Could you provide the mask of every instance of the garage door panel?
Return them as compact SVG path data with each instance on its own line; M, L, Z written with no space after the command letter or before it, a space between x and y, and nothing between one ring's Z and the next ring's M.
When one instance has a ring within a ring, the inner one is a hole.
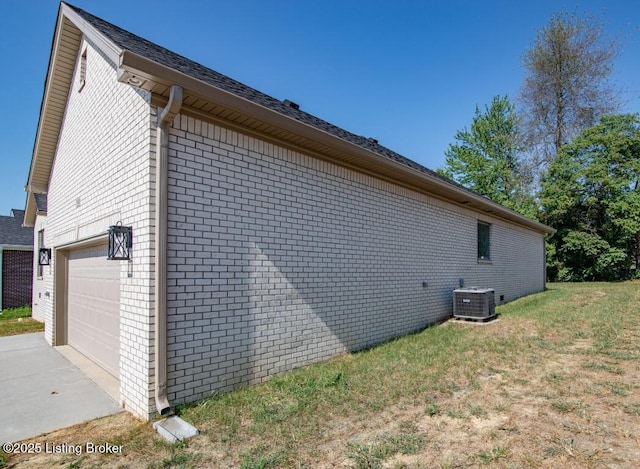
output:
M120 272L120 263L106 260L106 245L96 246L69 252L67 311L68 343L115 376L119 378Z

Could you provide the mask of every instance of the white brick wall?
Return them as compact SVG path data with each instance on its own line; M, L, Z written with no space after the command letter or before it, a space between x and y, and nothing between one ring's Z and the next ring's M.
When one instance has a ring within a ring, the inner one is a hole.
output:
M276 373L350 351L357 350L418 329L451 315L451 292L462 276L467 285L491 286L507 300L543 289L544 244L542 235L317 159L217 126L178 115L171 130L170 152L168 321L169 387L171 403L187 402L247 383L260 381ZM45 223L45 246L64 250L77 241L103 233L118 220L134 229L133 262L121 264L120 394L123 407L144 418L153 413L153 216L155 110L147 93L117 82L114 67L89 44L86 84L79 92L77 78L71 90L50 183L47 219L37 218L36 231ZM44 318L47 341L55 342L53 264L36 283L37 310ZM478 219L491 223L492 265L477 263L476 226Z
M276 373L361 348L416 330L451 315L451 295L461 277L467 286L490 286L507 300L543 289L544 243L540 234L254 138L184 116L177 116L171 129L169 228L169 396L173 403L192 401L209 395L215 390L228 390L241 384L259 381ZM477 263L477 220L491 223L491 264Z
M48 331L53 331L53 315L47 313L53 311L52 301L53 281L53 275L51 275L51 266L42 266L42 276L38 276L38 258L39 254L38 237L39 230L46 230L46 217L37 215L34 227L34 244L33 248L34 252L33 280L32 301L32 317L41 322L45 322L45 329ZM45 337L51 344L51 333Z
M145 417L151 412L153 389L152 379L153 359L151 348L153 297L152 271L153 267L152 235L153 211L152 184L153 163L149 156L152 149L155 121L152 115L149 93L136 90L116 81L115 67L89 43L88 48L85 86L79 92L79 78L75 79L70 93L49 187L45 239L46 246L56 248L90 237L106 233L108 226L118 221L133 226L134 240L133 263L121 261L121 325L120 336L121 404L133 413ZM53 272L55 267L45 268L45 275L36 290L49 292L52 299L38 303L37 309L45 316L45 336L50 343L54 342Z

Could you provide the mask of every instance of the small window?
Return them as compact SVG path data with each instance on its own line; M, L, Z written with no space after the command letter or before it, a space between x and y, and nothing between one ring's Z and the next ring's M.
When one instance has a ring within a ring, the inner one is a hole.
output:
M82 91L85 85L86 81L87 58L87 48L85 47L82 53L80 60L79 81L78 88L78 92Z
M478 260L490 260L490 225L486 223L478 222L477 234Z
M38 257L40 255L40 251L44 246L44 230L39 230L38 232L38 236L37 240L38 244L38 249L37 253ZM38 260L37 267L37 277L42 277L43 275L43 265L39 262L39 258Z

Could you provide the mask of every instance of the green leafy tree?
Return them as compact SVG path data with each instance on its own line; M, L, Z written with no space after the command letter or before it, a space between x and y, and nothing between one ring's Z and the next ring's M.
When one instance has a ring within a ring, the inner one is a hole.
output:
M456 143L450 145L446 152L445 168L439 172L475 192L487 197L496 202L530 217L536 217L535 205L527 190L529 179L522 168L519 158L522 149L517 119L514 105L510 102L507 96L496 96L483 112L477 106L470 128L458 131L455 135Z
M548 24L539 30L534 43L524 56L525 78L521 91L522 119L528 146L536 152L535 163L544 166L551 162L561 147L584 129L594 125L604 115L615 111L617 107L617 92L609 85L609 77L620 46L614 41L606 41L603 36L601 22L593 17L583 18L565 13L558 13L551 18Z
M544 221L559 230L550 240L553 246L548 273L552 279L580 281L585 280L614 280L627 278L637 273L640 256L640 115L604 116L597 125L585 130L570 143L562 147L555 161L549 166L548 171L542 182L542 203L544 207Z

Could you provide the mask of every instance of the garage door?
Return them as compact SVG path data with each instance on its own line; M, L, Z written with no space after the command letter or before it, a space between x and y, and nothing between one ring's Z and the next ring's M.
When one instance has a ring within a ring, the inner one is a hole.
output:
M95 362L117 378L119 378L120 280L120 262L106 260L107 245L102 245L70 251L68 264L67 301L67 330L68 344Z

